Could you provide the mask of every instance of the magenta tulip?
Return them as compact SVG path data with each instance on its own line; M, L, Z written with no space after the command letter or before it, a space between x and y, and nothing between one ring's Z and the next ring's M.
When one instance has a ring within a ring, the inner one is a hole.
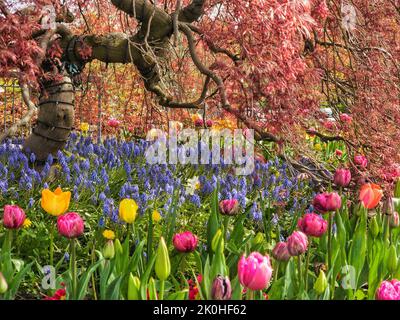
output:
M316 214L312 213L306 213L298 222L298 228L305 234L309 236L317 237L321 237L327 230L327 221L320 216Z
M287 243L283 242L278 242L280 243L277 243L272 251L272 256L278 261L283 261L285 262L289 260L291 256L289 252L287 247Z
M390 281L383 281L377 290L376 295L376 300L400 300L400 281L394 279Z
M175 234L173 238L173 244L176 250L180 252L192 252L196 249L198 241L197 236L190 232L191 231L187 231L179 234Z
M291 236L288 237L287 244L288 250L291 256L297 256L302 254L307 251L308 245L308 240L307 235L306 235L302 232L298 231L294 231Z
M349 184L351 180L351 174L350 170L346 169L337 169L334 175L334 184L340 187L347 187Z
M213 121L210 119L209 118L206 122L206 126L208 127L212 127L213 125Z
M237 199L226 199L228 200L224 200L220 201L219 206L220 212L223 216L224 215L232 216L237 214L239 210L239 203Z
M3 224L5 228L10 229L18 229L22 227L24 222L26 218L26 216L23 209L16 205L5 205L4 208Z
M202 127L204 126L204 122L203 119L199 118L196 118L194 121L195 128L196 127Z
M268 255L264 256L257 252L252 252L247 258L243 255L238 264L238 274L240 283L245 287L251 290L262 290L268 287L272 274L273 270L271 266L270 259Z
M74 212L70 212L63 215L59 216L57 220L57 224L58 232L63 236L70 239L75 238L76 238L82 235L84 230L84 222L80 216L80 215Z
M358 166L362 168L366 168L368 164L368 161L366 157L361 155L356 155L354 158L354 163Z
M330 211L334 211L341 208L341 199L339 195L335 192L331 192L333 193L323 193L319 194L314 198L313 203L313 207L320 213L326 213Z

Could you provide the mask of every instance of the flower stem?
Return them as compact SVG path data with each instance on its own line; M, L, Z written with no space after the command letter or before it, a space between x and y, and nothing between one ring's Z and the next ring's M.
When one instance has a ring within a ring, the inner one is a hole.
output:
M229 216L225 216L224 219L223 225L224 229L224 238L226 244L227 241L227 232L229 220Z
M328 253L328 271L332 266L332 251L331 253L332 247L332 223L333 225L332 216L332 212L329 212L328 223L328 249L327 247Z
M274 278L276 282L278 280L279 274L280 261L276 261L275 270L275 278Z
M307 292L308 288L308 271L310 259L310 250L311 252L310 248L309 248L306 255L306 260L304 274L305 291Z
M164 280L160 280L159 298L159 300L163 300L164 296L164 292L165 282Z
M72 285L72 297L73 299L77 299L77 273L76 254L76 243L75 239L71 239L71 265Z
M302 289L302 280L301 263L301 257L300 254L297 258L298 266L298 279L299 293L299 295Z
M55 225L52 220L50 223L50 245L49 249L50 261L50 265L53 266L54 256L54 229Z

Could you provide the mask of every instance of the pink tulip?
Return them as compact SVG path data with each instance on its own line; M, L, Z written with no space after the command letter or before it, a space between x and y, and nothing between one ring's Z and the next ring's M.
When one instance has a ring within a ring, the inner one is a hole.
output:
M120 121L112 118L113 119L109 119L107 123L108 126L112 128L118 128L120 125Z
M302 254L307 251L308 245L308 239L306 235L302 232L298 231L294 231L290 237L289 235L287 242L288 250L291 256L297 256Z
M327 228L327 221L318 215L313 213L306 213L298 222L298 228L305 234L309 236L318 237L320 237L326 232Z
M213 121L210 119L206 121L206 126L208 127L212 127L213 125Z
M351 174L350 170L346 169L337 169L334 175L334 182L337 186L341 187L345 187L348 186L351 180Z
M352 121L352 117L349 115L345 113L342 113L340 116L340 120L343 122L347 123L351 123Z
M320 213L326 213L330 211L334 211L341 208L341 198L336 192L332 192L330 193L323 193L319 194L314 198L313 203L314 208Z
M84 223L82 219L79 214L74 212L70 212L63 215L59 216L57 220L57 224L58 232L63 236L67 238L76 238L82 235L84 230Z
M377 290L376 295L376 300L400 300L400 281L394 279L390 281L383 281Z
M26 218L26 216L23 210L19 206L15 205L5 205L4 208L3 224L5 228L10 229L18 229L23 226L23 224Z
M268 287L272 274L273 270L271 266L270 259L268 255L264 256L257 252L252 252L247 258L243 255L238 264L238 274L240 283L245 287L251 290L262 290Z
M197 236L190 232L191 231L187 231L179 234L175 234L173 238L173 244L176 250L180 252L192 252L196 249L198 241Z
M356 155L354 158L354 163L358 166L362 168L366 168L368 164L368 161L366 157L361 155Z
M220 201L219 206L220 212L223 216L224 215L232 216L237 214L239 209L239 203L237 199L228 199Z
M272 251L272 256L278 261L285 261L285 262L289 260L291 256L289 252L287 247L287 243L283 242L278 242L280 243L277 243Z

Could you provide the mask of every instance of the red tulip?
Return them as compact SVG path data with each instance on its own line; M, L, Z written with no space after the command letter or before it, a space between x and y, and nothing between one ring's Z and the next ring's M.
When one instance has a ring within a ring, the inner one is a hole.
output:
M326 232L327 228L327 221L318 215L313 213L308 213L303 216L303 218L299 219L298 224L299 229L305 234L309 236L318 237L320 237Z
M23 210L19 206L15 205L5 205L4 208L3 224L5 228L10 229L18 229L22 227L24 222L26 218L26 216Z
M112 128L118 128L120 125L120 121L112 118L113 119L109 119L107 123L108 126Z
M180 252L192 252L196 249L198 241L197 236L190 232L191 231L187 231L179 234L175 234L173 238L173 244L176 250Z
M212 127L213 125L213 121L210 119L206 121L206 126L208 127Z
M70 212L63 215L59 216L57 220L57 224L58 232L63 236L70 239L72 238L76 238L82 235L84 230L84 223L82 219L79 214L74 212Z
M336 148L335 153L337 157L342 157L343 153L344 152L339 149L337 149Z
M348 186L351 180L351 174L350 170L346 169L337 169L334 175L334 182L337 186L344 187Z
M371 183L366 183L361 187L359 195L359 200L363 203L364 207L368 209L372 209L376 207L379 203L383 195L383 191L378 185Z

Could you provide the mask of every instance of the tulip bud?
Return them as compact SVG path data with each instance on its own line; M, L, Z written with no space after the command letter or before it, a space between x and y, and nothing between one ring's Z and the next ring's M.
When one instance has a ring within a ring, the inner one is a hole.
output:
M115 248L115 252L120 255L123 253L123 249L121 244L119 240L120 239L116 239L114 243Z
M128 281L128 300L139 300L140 296L140 279L132 274L133 273L130 273Z
M256 236L254 238L252 242L253 245L257 245L262 243L264 240L264 234L260 232L258 232Z
M380 229L375 216L370 219L369 227L371 234L374 237L372 238L376 238L378 235L380 231Z
M8 289L8 285L6 280L2 273L0 271L0 294L4 294Z
M272 256L278 261L283 261L285 262L289 260L291 256L287 248L287 243L283 242L278 242L280 243L277 243L272 251Z
M222 236L222 231L223 230L219 229L218 230L214 236L212 240L212 244L211 247L214 253L215 252L217 251L219 242Z
M327 279L325 275L324 271L320 270L320 271L319 275L314 284L314 288L317 293L319 294L323 294L325 291L328 285Z
M161 237L157 252L155 264L155 271L157 276L160 280L165 281L169 276L171 271L171 267L170 263L169 254L167 246L163 237Z
M382 210L384 214L392 216L394 212L394 206L392 198L389 195L385 200L383 204Z
M103 255L105 259L113 259L115 255L114 243L113 240L108 240L104 246L103 249Z
M390 218L390 225L392 228L396 228L399 227L399 214L395 211L391 217Z
M298 256L302 254L307 251L308 245L308 239L306 235L302 232L298 231L294 231L292 235L288 237L287 244L288 250L291 256Z
M211 293L212 299L217 300L230 300L232 292L231 285L230 281L228 277L224 277L220 275L218 275L214 280L212 286L212 291Z
M388 255L387 262L388 269L392 274L397 272L398 258L397 259L396 249L394 245L391 245L389 249Z

